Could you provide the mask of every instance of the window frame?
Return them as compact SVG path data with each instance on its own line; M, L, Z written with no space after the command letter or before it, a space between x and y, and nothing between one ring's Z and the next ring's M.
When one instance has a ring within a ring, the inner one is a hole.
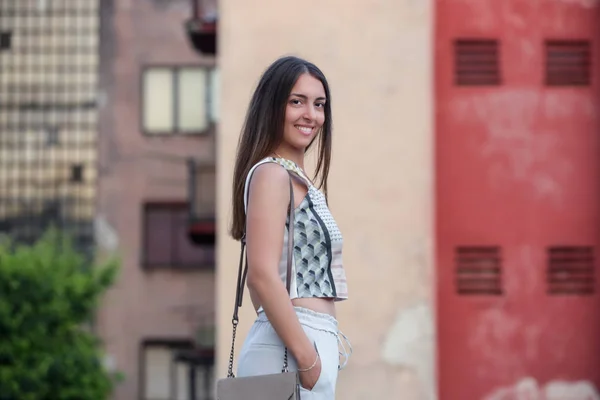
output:
M193 343L191 340L183 338L157 339L153 338L146 338L139 341L138 356L138 400L147 400L148 398L146 391L147 388L146 383L146 365L147 367L146 349L154 347L168 347L171 351L178 350L184 350L193 349ZM172 376L169 376L169 380L171 384Z
M214 100L212 74L219 69L216 64L212 63L199 64L195 63L171 64L162 64L147 64L142 66L139 77L139 122L140 130L144 136L160 138L178 136L203 136L215 133L218 118L213 117L212 109ZM204 94L205 109L207 125L204 129L194 130L181 130L179 118L179 82L178 77L180 70L206 70L206 90ZM173 116L172 125L172 129L162 130L150 130L146 127L145 122L146 111L145 109L146 91L145 78L147 73L153 70L168 70L171 75L172 86L172 90L171 94L173 103L172 108Z
M174 262L176 249L177 245L177 235L171 232L171 250L170 255L171 261L167 263L157 262L151 262L148 260L147 251L150 246L149 239L149 235L148 210L152 208L165 210L172 210L174 215L179 208L187 210L188 221L191 223L189 203L186 201L144 201L141 208L142 242L140 248L140 263L143 270L178 270L187 271L216 270L216 257L211 261L194 263ZM212 247L212 251L215 252L217 248L213 245L205 245L206 248ZM193 246L200 247L196 245L188 238ZM178 228L175 226L170 229ZM173 219L176 216L172 215Z

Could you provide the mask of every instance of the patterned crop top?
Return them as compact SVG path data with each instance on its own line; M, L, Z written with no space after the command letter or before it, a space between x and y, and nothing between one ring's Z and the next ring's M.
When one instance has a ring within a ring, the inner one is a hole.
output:
M346 277L342 262L342 255L343 239L339 229L327 206L324 194L312 184L299 167L292 161L281 158L268 157L262 160L252 167L246 179L244 199L244 206L247 211L248 193L248 184L254 171L259 165L270 162L279 164L299 177L308 186L308 192L295 211L292 273L290 289L290 299L311 297L326 298L332 298L336 301L348 299L348 293ZM284 239L279 266L280 278L285 282L287 267L287 252L288 230L284 226ZM287 226L289 217L285 218Z

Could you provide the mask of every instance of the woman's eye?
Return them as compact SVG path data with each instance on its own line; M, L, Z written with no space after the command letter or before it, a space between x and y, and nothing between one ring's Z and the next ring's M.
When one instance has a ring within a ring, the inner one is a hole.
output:
M323 103L317 103L316 106L322 108L326 105Z
M297 105L301 104L301 101L297 99L293 99L289 102L291 102L291 104Z

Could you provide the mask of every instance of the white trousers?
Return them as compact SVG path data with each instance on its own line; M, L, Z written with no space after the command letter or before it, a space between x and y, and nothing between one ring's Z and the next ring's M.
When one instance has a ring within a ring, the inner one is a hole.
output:
M320 356L322 366L320 376L311 391L300 387L302 400L334 400L338 371L344 367L351 353L351 346L347 339L338 329L337 321L334 317L303 308L295 307L295 311L302 326L309 339L314 343ZM285 346L275 331L264 312L260 312L249 333L243 345L238 361L237 377L272 374L281 372L283 367ZM296 361L288 351L288 371L296 371L298 367ZM340 337L341 336L348 346L349 352ZM343 365L340 364L341 356L343 357Z

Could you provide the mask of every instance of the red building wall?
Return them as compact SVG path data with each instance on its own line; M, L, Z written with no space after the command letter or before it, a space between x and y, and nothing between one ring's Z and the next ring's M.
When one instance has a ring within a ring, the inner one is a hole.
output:
M436 10L436 227L438 282L438 361L439 399L444 400L501 400L517 398L516 393L537 393L531 399L596 399L600 380L600 307L597 272L600 234L600 2L593 0L438 0Z

